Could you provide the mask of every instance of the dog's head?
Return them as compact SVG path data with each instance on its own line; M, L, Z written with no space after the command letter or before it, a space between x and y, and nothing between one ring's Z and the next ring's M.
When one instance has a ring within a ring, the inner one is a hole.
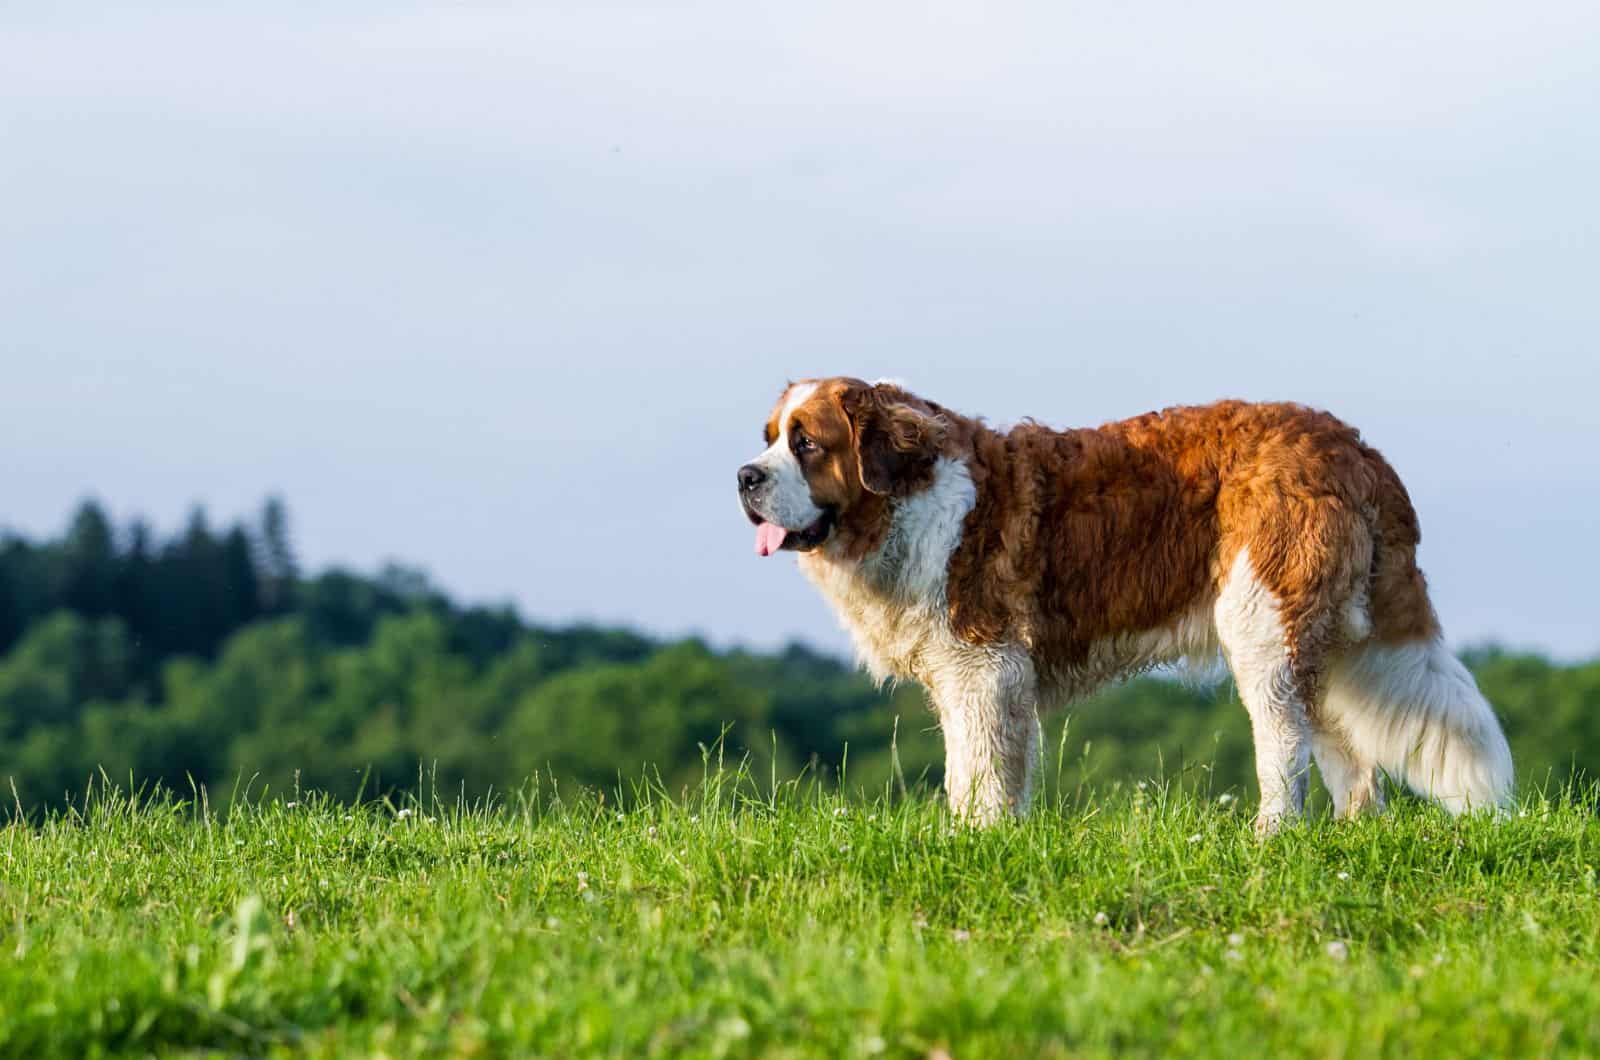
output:
M743 510L757 528L756 551L765 557L781 549L809 551L841 539L868 540L880 535L892 499L908 496L929 486L936 462L947 442L947 422L941 409L891 384L870 384L856 379L838 378L792 383L779 398L764 427L765 451L738 470L738 489Z

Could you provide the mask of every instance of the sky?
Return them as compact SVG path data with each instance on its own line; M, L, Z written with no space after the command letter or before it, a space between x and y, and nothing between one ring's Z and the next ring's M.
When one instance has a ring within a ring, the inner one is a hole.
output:
M82 497L172 530L200 503L219 521L254 512L268 492L286 498L304 565L411 563L463 600L512 603L536 622L600 621L765 648L795 638L844 652L844 636L788 558L757 560L733 485L787 379L828 374L889 377L962 412L1075 427L1213 398L1291 399L1330 409L1361 428L1403 474L1423 522L1422 555L1448 635L1582 657L1600 654L1600 444L1600 7L1590 2L1291 5L657 2L264 3L78 0L0 8L0 524L33 536L57 532Z

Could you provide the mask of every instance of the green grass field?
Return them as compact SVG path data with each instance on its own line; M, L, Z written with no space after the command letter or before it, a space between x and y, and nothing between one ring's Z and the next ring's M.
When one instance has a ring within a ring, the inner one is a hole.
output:
M261 799L224 813L166 798L93 795L77 811L0 829L0 1053L16 1056L171 1053L359 1055L1040 1056L1151 1054L1372 1056L1593 1053L1600 1049L1600 829L1593 802L1526 802L1510 820L1451 820L1429 807L1402 804L1386 818L1346 824L1317 820L1263 842L1252 837L1248 804L1154 787L1057 798L1024 821L980 833L954 826L932 797L867 802L791 785L765 795L750 780L712 779L707 791L674 801L656 795L622 814L595 800L512 799L499 808L449 806L436 800L346 808L314 797Z

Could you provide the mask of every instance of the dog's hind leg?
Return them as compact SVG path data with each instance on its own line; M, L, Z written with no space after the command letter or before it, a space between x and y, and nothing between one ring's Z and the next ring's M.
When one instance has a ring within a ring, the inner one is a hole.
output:
M1241 550L1217 598L1214 614L1218 636L1251 722L1261 803L1256 823L1258 833L1268 834L1303 811L1312 741L1307 705L1297 681L1287 633L1277 600L1256 575L1247 549Z
M1365 813L1381 814L1384 809L1384 797L1376 765L1358 756L1344 733L1320 720L1313 722L1312 752L1318 771L1331 798L1335 817L1353 818Z

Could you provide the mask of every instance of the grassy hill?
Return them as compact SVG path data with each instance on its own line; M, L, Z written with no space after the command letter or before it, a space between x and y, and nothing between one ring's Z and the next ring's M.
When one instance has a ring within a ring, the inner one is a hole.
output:
M608 801L525 791L489 808L437 798L347 806L314 796L233 801L225 814L199 801L98 792L73 807L0 830L0 1054L25 1056L190 1052L315 1055L918 1056L1157 1054L1370 1056L1583 1053L1600 1040L1594 973L1600 958L1600 828L1594 800L1526 801L1510 820L1451 820L1428 807L1402 803L1388 818L1337 825L1321 819L1259 843L1239 800L1152 786L1062 794L1025 821L981 833L954 826L930 796L844 801L819 784L779 784L712 772L699 793L677 802L651 791L619 813Z

